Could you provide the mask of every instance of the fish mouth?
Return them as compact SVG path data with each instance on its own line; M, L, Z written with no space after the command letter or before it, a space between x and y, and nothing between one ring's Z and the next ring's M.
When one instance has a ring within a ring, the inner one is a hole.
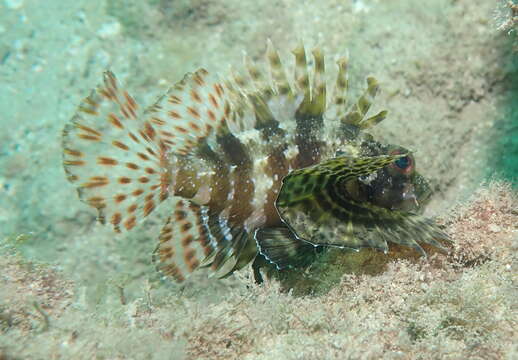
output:
M400 196L400 202L392 206L392 210L397 210L414 213L422 213L425 207L431 199L432 192L427 180L423 177L417 174L412 178L412 181L406 184L403 191Z
M418 208L420 212L424 211L425 206L429 203L432 194L432 190L428 181L424 177L419 174L415 174L414 181L414 189L416 201L418 204Z

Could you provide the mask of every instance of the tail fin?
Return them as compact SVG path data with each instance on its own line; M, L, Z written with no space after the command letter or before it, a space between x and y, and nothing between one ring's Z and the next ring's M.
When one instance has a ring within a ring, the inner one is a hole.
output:
M105 72L103 83L82 101L75 115L65 127L63 134L63 164L69 180L77 186L80 199L98 210L101 223L110 222L116 231L130 230L142 219L151 213L155 207L169 196L174 185L176 157L188 155L205 137L219 129L230 112L230 107L224 95L224 89L206 70L200 69L194 73L188 74L153 105L144 110L134 100L118 83L113 73Z
M157 205L168 197L168 188L171 182L167 147L161 140L150 122L142 120L143 110L128 93L120 87L114 75L107 71L104 75L104 82L85 99L80 104L75 115L65 127L63 133L63 163L69 181L76 185L80 199L98 210L98 218L101 223L110 222L116 231L130 230L142 219L151 213Z

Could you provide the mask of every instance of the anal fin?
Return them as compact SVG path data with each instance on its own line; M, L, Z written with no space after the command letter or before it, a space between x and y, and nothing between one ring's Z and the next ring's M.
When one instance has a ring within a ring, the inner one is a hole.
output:
M157 269L165 275L171 276L177 282L182 282L197 268L210 268L218 278L223 278L240 269L251 261L256 255L256 246L244 228L231 224L219 214L211 212L207 206L201 206L189 201L178 198L173 211L163 228L159 237L159 244L154 253L154 260L157 265Z
M187 201L177 198L172 213L163 227L159 236L159 244L154 253L153 259L157 266L157 269L165 275L171 276L175 281L180 282L184 281L194 270L198 268L204 259L214 253L215 247L209 236L205 230L202 220L203 213L201 207Z

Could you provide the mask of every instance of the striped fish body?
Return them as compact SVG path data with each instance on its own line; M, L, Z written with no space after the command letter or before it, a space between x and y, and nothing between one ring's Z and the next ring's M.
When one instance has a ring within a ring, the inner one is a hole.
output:
M121 86L111 72L105 73L104 82L81 103L75 115L63 131L63 160L68 179L77 186L80 199L98 210L100 222L111 224L116 232L129 231L163 202L172 207L170 216L159 235L155 258L159 270L181 282L198 267L211 267L221 278L250 263L258 255L281 268L303 263L307 253L319 245L351 248L372 247L387 251L387 241L402 244L421 250L418 241L440 246L434 239L445 237L430 220L420 217L414 210L421 207L421 200L428 196L426 181L415 172L413 159L406 150L377 143L364 131L385 119L386 110L367 118L367 113L378 89L376 79L367 78L367 88L357 101L348 105L347 58L340 58L335 79L326 79L324 57L319 49L312 51L313 63L308 65L305 48L300 44L293 52L295 59L293 75L288 75L276 50L268 43L265 69L245 58L245 72L234 73L222 80L202 69L187 75L151 106L143 110ZM410 212L403 204L416 204Z

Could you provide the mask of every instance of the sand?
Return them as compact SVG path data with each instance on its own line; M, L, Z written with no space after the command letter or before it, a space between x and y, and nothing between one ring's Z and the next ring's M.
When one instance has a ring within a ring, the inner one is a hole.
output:
M261 1L215 0L175 1L65 1L7 0L0 2L0 247L0 359L237 359L482 358L518 358L517 255L518 63L516 23L506 1L435 0L424 3L413 1ZM225 280L208 279L202 271L181 287L162 280L156 275L150 256L167 209L161 209L133 233L121 237L95 222L95 212L78 200L61 167L60 132L82 98L100 81L103 70L111 68L141 103L149 104L185 73L201 67L225 73L230 63L240 67L243 50L253 58L261 57L269 37L287 58L300 39L309 47L320 45L329 58L349 53L352 86L360 90L366 75L376 75L383 89L375 104L390 111L388 118L373 132L376 137L414 149L418 168L432 183L436 193L427 211L430 216L438 216L455 243L449 255L436 253L426 259L410 256L388 261L376 274L368 274L343 267L343 254L334 254L306 274L301 274L292 291L286 283L270 280L263 287L254 286L249 268Z

